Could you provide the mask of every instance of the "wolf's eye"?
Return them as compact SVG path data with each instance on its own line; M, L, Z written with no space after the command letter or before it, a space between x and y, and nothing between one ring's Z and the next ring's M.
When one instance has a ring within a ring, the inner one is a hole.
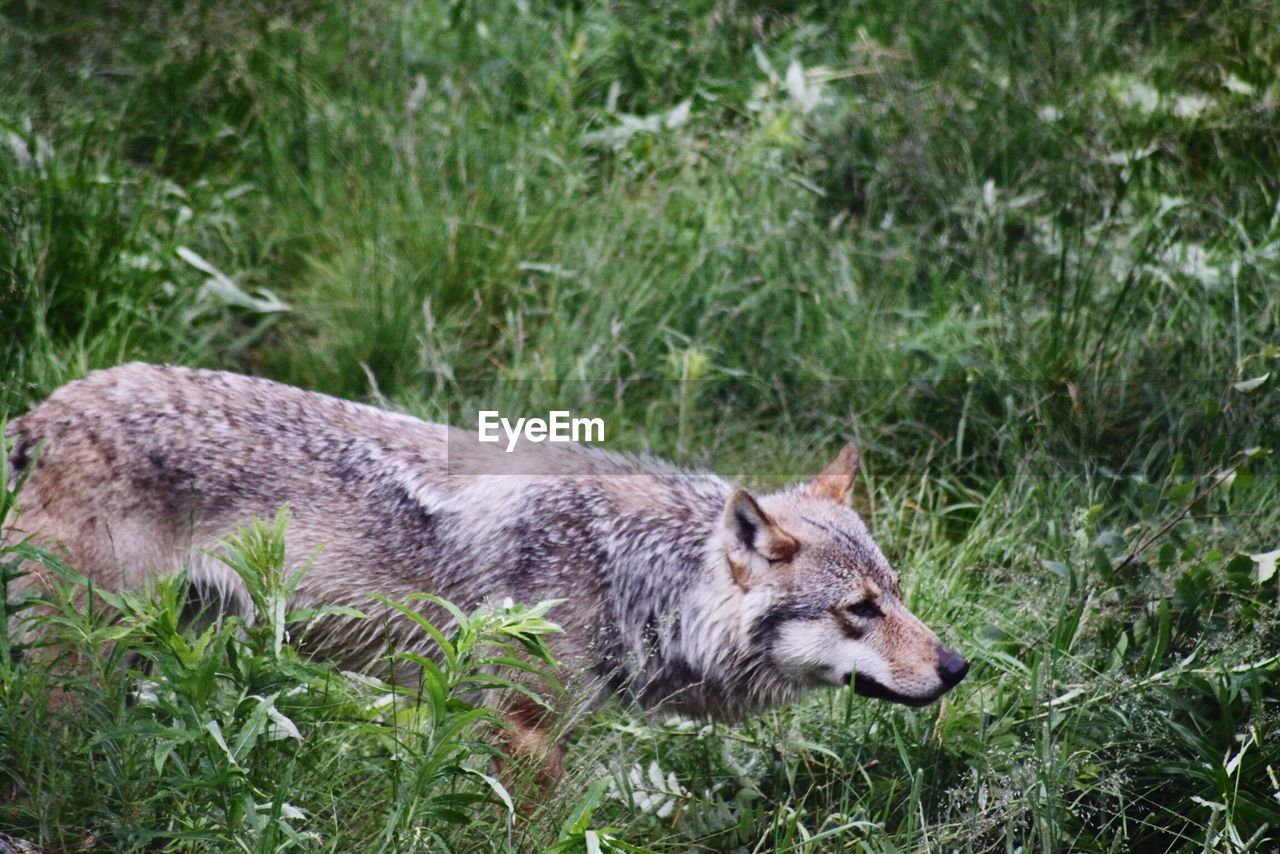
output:
M872 599L863 599L861 601L847 605L846 610L850 615L861 618L869 619L882 616L882 611Z

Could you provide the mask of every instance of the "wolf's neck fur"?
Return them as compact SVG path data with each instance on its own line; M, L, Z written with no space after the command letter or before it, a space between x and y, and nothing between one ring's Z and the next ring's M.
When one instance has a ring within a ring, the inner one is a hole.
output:
M737 719L748 713L786 701L798 691L797 686L781 677L768 660L767 651L754 645L743 610L746 593L732 578L721 536L720 518L731 487L719 478L699 495L697 504L649 521L642 535L627 539L614 553L611 570L618 652L603 656L601 673L645 708L724 719Z

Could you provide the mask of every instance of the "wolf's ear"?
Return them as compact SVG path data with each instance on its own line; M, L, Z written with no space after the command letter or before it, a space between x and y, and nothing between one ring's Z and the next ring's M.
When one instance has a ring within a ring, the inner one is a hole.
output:
M853 480L860 464L860 452L854 443L847 443L832 462L812 481L803 488L806 493L816 498L826 498L841 504L845 503L852 488Z
M763 511L753 496L746 489L737 489L726 504L722 519L727 555L735 581L745 589L749 589L772 562L789 560L799 548L798 542L779 527L775 521Z

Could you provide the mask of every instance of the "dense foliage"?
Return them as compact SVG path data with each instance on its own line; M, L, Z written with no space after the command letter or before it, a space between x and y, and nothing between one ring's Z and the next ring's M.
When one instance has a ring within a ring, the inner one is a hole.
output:
M910 711L831 692L736 727L643 721L621 706L596 714L571 749L568 782L533 815L514 818L489 780L483 738L465 727L439 755L430 735L456 712L405 711L410 740L376 699L395 694L300 659L254 632L174 626L179 588L127 600L124 629L72 607L55 610L95 667L74 678L48 674L25 658L0 661L0 832L51 846L531 848L634 845L657 850L1022 849L1150 850L1265 847L1280 842L1280 508L1274 464L1280 407L1280 7L1264 3L775 2L277 2L54 2L0 6L0 418L16 415L64 381L132 358L232 368L442 419L480 399L537 412L554 404L607 417L611 442L771 483L815 471L847 437L861 442L868 471L855 500L904 576L912 607L976 662L970 677L940 706ZM262 549L245 571L273 565Z

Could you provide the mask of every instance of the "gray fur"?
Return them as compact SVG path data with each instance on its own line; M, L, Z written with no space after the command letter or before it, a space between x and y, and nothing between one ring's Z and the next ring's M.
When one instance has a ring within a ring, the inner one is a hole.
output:
M220 372L129 363L70 384L9 425L14 469L31 468L16 524L3 533L6 539L33 534L59 545L74 565L109 589L140 585L148 574L190 566L193 582L234 602L243 600L236 577L201 552L233 530L288 504L294 517L286 538L289 562L317 559L300 587L297 605L346 604L368 611L372 592L395 598L431 591L468 609L482 601L567 599L552 615L566 630L555 651L562 660L596 678L597 699L616 691L646 707L728 719L789 699L813 684L839 684L866 667L912 701L938 695L938 640L900 604L897 577L855 513L844 506L845 475L751 500L719 476L578 446L540 446L535 458L498 460L516 474L470 474L496 470L466 433L268 381ZM323 626L306 634L314 651L366 668L386 649L385 626L372 622ZM869 594L884 617L864 622L841 610ZM398 643L421 643L421 638L404 633Z

